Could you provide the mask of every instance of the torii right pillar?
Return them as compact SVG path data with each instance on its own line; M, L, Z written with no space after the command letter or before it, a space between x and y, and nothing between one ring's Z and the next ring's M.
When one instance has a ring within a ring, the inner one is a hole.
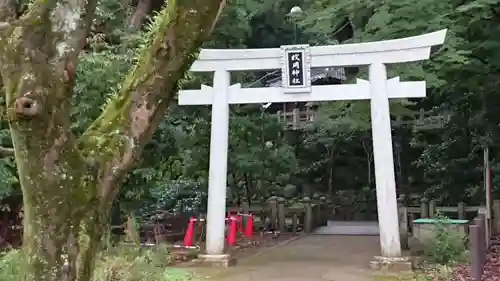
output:
M408 48L409 42L402 42L392 41L392 47L386 46L385 52L372 60L369 66L370 100L372 129L373 149L375 172L378 217L381 255L375 256L371 263L372 268L385 271L409 271L413 269L410 257L402 257L399 211L397 205L397 199L395 179L391 122L390 114L386 63L405 62L420 60L430 55L430 46L435 45L441 45L444 41L446 30L433 33L434 36L428 36L414 37L413 44L420 45L419 48ZM405 57L400 51L404 50L415 55Z
M412 271L412 265L411 260L407 257L402 257L401 245L399 227L399 214L397 205L397 201L393 155L392 134L390 115L389 101L387 89L387 75L386 66L381 63L374 63L369 66L371 120L372 126L373 152L374 159L377 205L381 256L376 256L371 263L372 269L398 271Z

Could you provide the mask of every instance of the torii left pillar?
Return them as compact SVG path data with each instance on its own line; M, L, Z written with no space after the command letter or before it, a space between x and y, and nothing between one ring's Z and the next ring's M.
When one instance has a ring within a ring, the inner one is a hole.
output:
M211 127L211 132L209 170L208 197L206 243L205 253L199 256L203 260L212 264L217 263L225 267L229 266L233 261L225 251L225 227L226 205L227 175L228 140L229 130L229 105L228 98L230 87L230 72L223 69L217 69L214 73L214 98L212 104Z

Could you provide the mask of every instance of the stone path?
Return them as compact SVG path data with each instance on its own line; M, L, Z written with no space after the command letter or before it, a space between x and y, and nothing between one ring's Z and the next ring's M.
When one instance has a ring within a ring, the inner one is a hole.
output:
M335 281L374 281L373 272L369 268L369 261L380 252L378 238L377 236L344 236L322 235L308 235L287 244L269 249L265 249L258 255L238 261L238 265L229 269L223 270L210 269L198 272L203 279L222 281Z

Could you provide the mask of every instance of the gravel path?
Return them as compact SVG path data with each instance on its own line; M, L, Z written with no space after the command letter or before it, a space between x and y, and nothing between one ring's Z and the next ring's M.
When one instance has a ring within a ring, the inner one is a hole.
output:
M214 269L196 270L204 280L230 281L328 281L374 281L373 273L368 266L371 259L380 253L378 236L344 236L322 235L308 235L287 244L269 249L265 249L258 255L239 260L238 265L227 270Z

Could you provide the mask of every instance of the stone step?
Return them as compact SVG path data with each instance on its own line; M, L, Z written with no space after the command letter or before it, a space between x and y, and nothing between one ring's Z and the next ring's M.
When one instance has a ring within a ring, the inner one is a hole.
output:
M335 221L329 220L327 226L320 227L314 230L313 234L330 235L379 235L378 222L368 221Z

